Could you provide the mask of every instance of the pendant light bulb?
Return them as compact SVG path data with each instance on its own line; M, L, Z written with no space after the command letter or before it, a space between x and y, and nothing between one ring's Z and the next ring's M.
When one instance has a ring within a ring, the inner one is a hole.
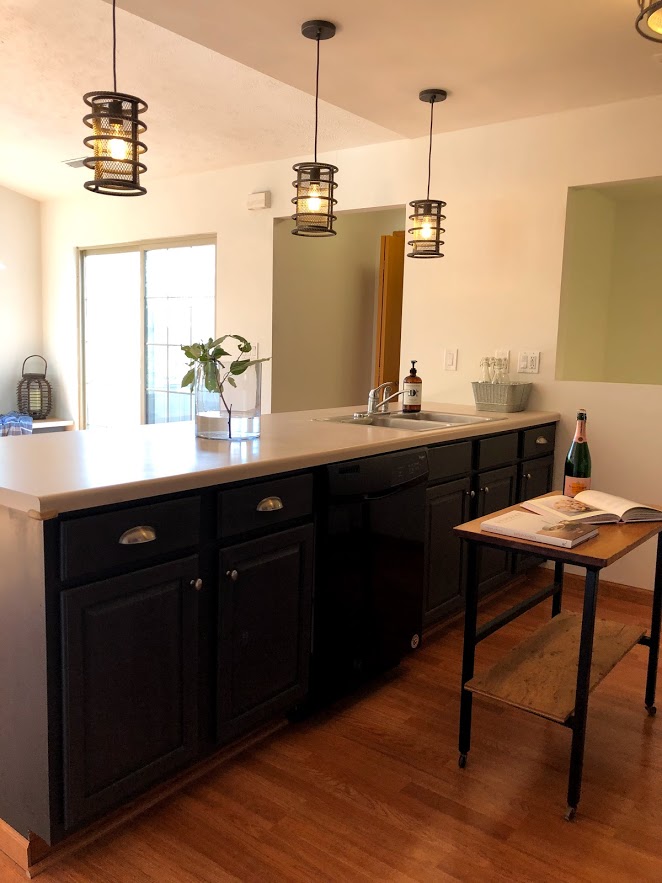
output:
M662 42L662 0L638 0L638 5L640 10L635 23L636 30L645 38L655 42Z
M414 212L408 218L414 223L408 232L413 238L406 243L413 249L406 256L414 258L438 258L444 256L440 248L445 244L441 237L445 231L440 223L446 219L441 210L447 205L444 201L430 198L433 119L434 104L446 99L447 95L446 91L439 89L426 89L419 94L419 99L430 104L430 118L427 193L425 199L409 202Z
M91 149L92 155L84 158L83 164L95 173L93 179L84 183L85 188L94 192L108 195L129 196L146 194L146 188L140 184L140 175L146 171L146 166L138 157L148 149L139 137L146 131L146 124L138 118L147 108L147 104L137 97L117 92L116 57L116 0L112 2L113 58L113 91L87 92L83 97L90 110L82 120L93 132L84 139L85 146Z
M303 36L316 41L316 60L314 162L297 163L293 168L298 175L293 184L296 190L296 196L291 200L295 207L295 214L291 217L295 222L295 228L291 231L294 235L309 236L328 236L337 234L332 225L336 218L333 212L336 201L333 195L337 185L334 180L334 175L338 170L336 166L318 162L317 157L320 41L332 38L336 30L335 25L329 22L316 20L305 22L301 28Z

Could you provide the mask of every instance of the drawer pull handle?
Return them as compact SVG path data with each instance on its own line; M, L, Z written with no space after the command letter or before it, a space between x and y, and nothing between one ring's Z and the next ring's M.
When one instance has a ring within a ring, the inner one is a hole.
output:
M285 507L281 498L277 496L273 496L271 497L267 497L263 499L257 504L256 511L261 512L269 512L281 510Z
M235 569L231 570L226 571L226 576L234 582L238 581L239 575L238 571Z
M466 492L465 490L465 495L471 498L475 498L475 491L473 490L467 490Z
M191 587L195 589L196 591L200 591L203 587L203 580L200 578L196 578L198 579L192 580L190 582Z
M549 442L547 438L541 435L537 437L535 443L538 445L544 445L549 444Z
M119 544L126 545L140 544L155 541L157 537L155 529L150 526L141 525L132 528L124 532L119 539Z

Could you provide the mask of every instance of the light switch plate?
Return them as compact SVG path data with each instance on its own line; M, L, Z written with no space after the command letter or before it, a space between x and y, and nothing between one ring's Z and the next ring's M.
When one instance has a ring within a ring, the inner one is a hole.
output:
M457 371L458 349L457 348L453 349L444 349L444 369L448 371Z

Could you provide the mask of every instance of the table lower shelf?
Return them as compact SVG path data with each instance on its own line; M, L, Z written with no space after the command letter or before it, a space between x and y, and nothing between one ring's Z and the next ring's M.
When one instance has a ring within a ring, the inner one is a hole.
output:
M563 612L553 618L515 648L489 670L476 676L465 685L468 691L495 699L559 723L565 723L574 711L581 624L581 615ZM641 627L603 620L596 620L594 636L590 684L591 692L639 640L647 631Z

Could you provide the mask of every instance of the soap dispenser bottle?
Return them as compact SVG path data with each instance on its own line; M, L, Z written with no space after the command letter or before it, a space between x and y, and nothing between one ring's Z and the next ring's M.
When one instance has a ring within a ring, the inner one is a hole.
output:
M404 378L403 385L404 392L403 401L403 412L418 412L421 410L422 394L422 381L415 368L416 360L412 360L412 366L408 375Z

